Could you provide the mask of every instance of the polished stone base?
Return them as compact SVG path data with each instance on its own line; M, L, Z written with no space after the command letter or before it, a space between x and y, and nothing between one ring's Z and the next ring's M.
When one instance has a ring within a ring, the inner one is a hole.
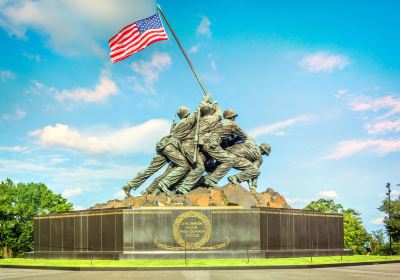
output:
M25 255L26 258L55 259L99 259L122 260L152 260L156 259L161 260L184 259L244 259L248 258L252 259L275 258L305 257L316 256L346 256L353 255L352 250L330 250L326 249L316 250L297 250L269 250L265 251L257 250L233 250L229 251L225 250L219 251L181 251L177 252L165 251L143 252L117 252L113 253L107 252L87 252L83 253L77 252L30 252Z
M317 212L288 209L257 208L245 209L238 207L178 207L174 208L142 207L141 208L80 211L35 217L34 226L34 253L28 253L26 257L49 258L95 259L145 259L244 258L260 258L340 255L348 255L352 253L343 249L343 215L327 214Z

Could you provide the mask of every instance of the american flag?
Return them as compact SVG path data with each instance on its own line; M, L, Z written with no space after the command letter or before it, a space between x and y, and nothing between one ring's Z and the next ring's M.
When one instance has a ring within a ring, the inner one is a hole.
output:
M127 26L122 29L108 41L111 50L110 53L111 62L114 63L120 61L133 54L139 51L156 42L163 40L169 40L165 31L158 13L154 15L149 17L135 22Z

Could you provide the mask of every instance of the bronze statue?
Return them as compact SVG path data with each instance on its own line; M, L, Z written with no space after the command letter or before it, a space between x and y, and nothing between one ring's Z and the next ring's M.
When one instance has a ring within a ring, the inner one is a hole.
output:
M269 155L270 151L270 147L268 144L264 143L259 146L255 143L254 139L248 136L245 142L236 144L227 148L227 150L234 162L233 168L236 169L241 170L241 172L235 175L228 177L229 182L235 184L240 185L241 182L249 182L249 189L252 191L256 191L257 185L257 179L260 174L260 167L262 163L262 155Z
M258 146L253 139L242 130L236 122L237 113L232 109L225 110L222 117L222 111L217 102L213 101L207 94L194 112L190 115L188 107L178 107L177 114L180 120L172 125L169 135L162 138L156 145L156 154L149 166L122 188L129 197L130 191L135 190L145 181L165 165L170 163L164 173L156 178L147 189L141 192L144 195L156 192L164 192L169 194L173 191L185 194L200 184L210 187L218 187L217 183L233 168L242 172L227 178L231 183L236 184L247 181L251 191L255 191L257 186L257 179L260 173L259 167L262 163L262 155L270 155L270 146L265 143ZM205 163L207 159L213 161L215 166L202 178L202 176L206 169Z

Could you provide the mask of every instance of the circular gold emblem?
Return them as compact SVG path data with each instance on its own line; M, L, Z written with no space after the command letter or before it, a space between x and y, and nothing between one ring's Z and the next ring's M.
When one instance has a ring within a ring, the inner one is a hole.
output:
M179 215L175 220L173 226L173 234L176 241L181 247L185 247L188 249L197 249L203 247L209 240L211 235L211 231L212 227L208 217L201 213L194 211L188 211Z

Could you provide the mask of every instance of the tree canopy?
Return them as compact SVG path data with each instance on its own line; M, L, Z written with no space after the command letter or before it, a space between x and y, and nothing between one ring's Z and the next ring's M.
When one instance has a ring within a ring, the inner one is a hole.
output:
M390 206L389 205L389 201L390 200L386 199L382 202L382 204L378 209L386 214L386 216L384 219L384 223L387 234L392 237L393 241L396 242L400 242L400 197L396 199L391 201Z
M366 241L370 240L370 237L368 233L362 223L359 212L355 210L350 208L346 209L340 204L335 203L332 199L320 199L316 201L313 201L306 206L303 210L308 210L319 211L327 213L329 212L334 213L339 213L343 214L344 228L344 244L345 248L352 249L356 253L364 253L364 245Z
M24 252L33 251L33 217L36 215L63 212L72 210L72 204L59 194L54 194L44 183L21 183L15 184L10 179L0 182L0 248L2 248L4 256L21 256Z

